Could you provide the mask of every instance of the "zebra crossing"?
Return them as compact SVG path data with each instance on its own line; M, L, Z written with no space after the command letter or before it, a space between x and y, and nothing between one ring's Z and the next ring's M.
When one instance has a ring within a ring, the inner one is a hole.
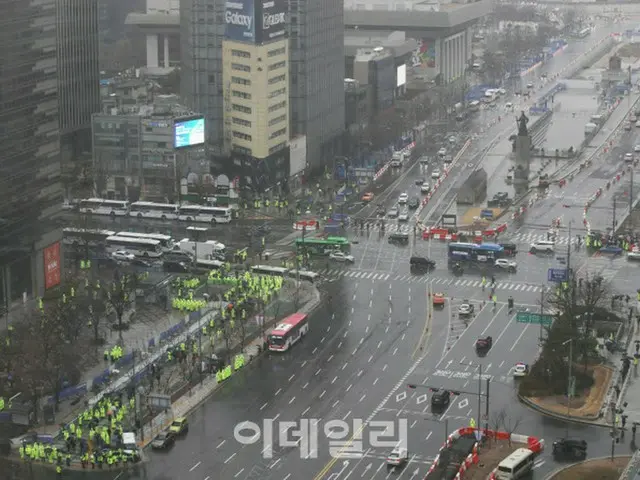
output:
M385 221L385 233L404 233L408 234L413 232L413 224L408 223L390 223L387 221ZM378 220L368 220L364 222L364 227L365 228L361 229L359 224L353 227L354 231L359 231L370 232L372 231L377 232L381 231L381 227Z
M426 284L431 282L434 287L482 288L481 280L471 279L462 279L407 275L398 275L385 272L358 270L324 269L318 272L328 281L335 281L341 278L346 278L362 280L381 281L415 284ZM496 283L496 290L506 290L526 292L534 292L549 291L550 287L523 282L514 282L502 281Z
M509 240L503 240L506 241L510 241L514 243L524 243L531 244L540 241L547 240L547 233L527 232L529 233L516 233L509 236ZM555 240L556 245L567 245L571 242L572 245L575 244L575 239L570 239L566 236L558 235Z

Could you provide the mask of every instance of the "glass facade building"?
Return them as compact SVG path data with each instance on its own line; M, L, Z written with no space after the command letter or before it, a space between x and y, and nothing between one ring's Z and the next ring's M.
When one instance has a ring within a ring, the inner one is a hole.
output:
M62 232L52 224L54 216L60 211L62 203L62 190L60 182L60 127L58 77L56 0L42 0L38 2L19 0L1 0L0 5L0 119L0 284L0 309L7 307L10 302L25 295L41 295L45 289L45 257L50 271L48 286L54 286L56 273L60 268L59 248L55 248Z
M344 0L289 0L290 74L290 105L291 137L306 133L307 143L307 159L310 169L317 171L323 170L325 165L332 165L334 156L340 154L340 144L343 136L345 120L344 70Z

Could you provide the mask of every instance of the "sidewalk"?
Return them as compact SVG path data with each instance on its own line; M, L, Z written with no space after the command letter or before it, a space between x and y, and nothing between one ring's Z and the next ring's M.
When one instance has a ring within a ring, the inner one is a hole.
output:
M619 383L621 389L616 404L616 409L622 409L627 417L627 426L635 422L640 423L640 404L637 399L640 399L640 372L634 367L632 362L629 372L625 381ZM632 358L636 351L635 346L635 342L640 340L640 327L636 321L634 321L634 331L630 339L629 345L627 349L627 355ZM625 408L624 403L628 403Z

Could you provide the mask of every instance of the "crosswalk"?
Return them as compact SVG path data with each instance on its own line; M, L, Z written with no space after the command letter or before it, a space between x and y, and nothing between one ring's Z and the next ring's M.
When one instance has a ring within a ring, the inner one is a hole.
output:
M453 287L482 288L481 280L471 279L457 279L437 277L408 275L399 275L383 272L360 270L325 269L318 272L325 279L329 281L335 281L341 278L347 278L356 280L387 281L396 283L425 284L431 282L434 286L447 287ZM550 287L523 282L513 282L503 281L496 284L496 290L506 290L528 292L539 292L543 290L549 291Z
M404 233L408 234L413 232L413 224L409 222L396 222L392 223L388 221L385 221L385 233ZM357 227L351 227L355 232L360 231L365 232L377 232L381 231L381 227L378 221L374 220L369 220L364 222L364 228L362 229L360 228L360 224L358 223Z
M503 240L519 244L522 243L531 244L537 241L547 240L547 233L530 232L526 233L515 233L508 236L508 240ZM570 243L570 239L565 235L558 235L555 240L556 245L567 245ZM571 243L575 245L575 238L571 239Z

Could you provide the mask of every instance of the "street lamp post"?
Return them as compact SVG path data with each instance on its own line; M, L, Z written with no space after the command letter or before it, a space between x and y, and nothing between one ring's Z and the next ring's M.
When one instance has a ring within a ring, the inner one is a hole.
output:
M567 439L569 435L569 420L571 404L572 392L573 382L572 371L573 339L570 339L562 343L563 346L569 343L569 357L567 391L567 413L566 434Z

